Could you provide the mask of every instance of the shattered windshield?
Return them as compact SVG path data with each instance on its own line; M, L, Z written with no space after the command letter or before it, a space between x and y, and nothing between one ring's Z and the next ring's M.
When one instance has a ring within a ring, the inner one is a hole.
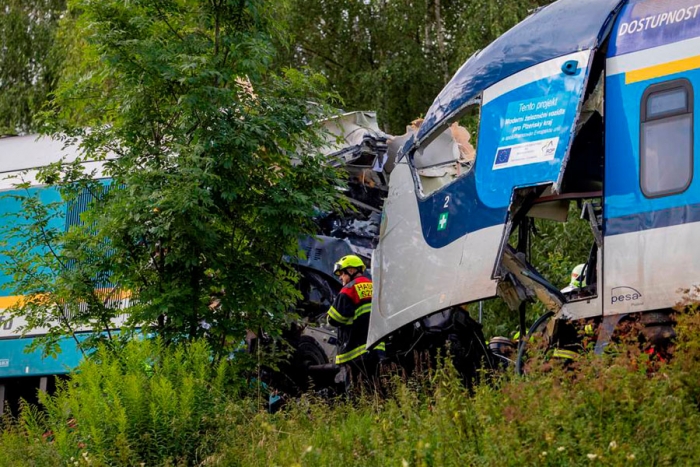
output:
M476 156L476 138L478 134L479 116L479 104L471 105L459 120L454 122L445 130L426 145L416 151L412 160L412 165L416 172L421 195L428 196L453 182L473 169ZM416 121L414 125L420 126L421 121Z

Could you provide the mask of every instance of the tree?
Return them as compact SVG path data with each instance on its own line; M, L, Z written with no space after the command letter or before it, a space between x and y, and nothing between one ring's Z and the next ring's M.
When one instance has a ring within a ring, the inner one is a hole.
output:
M458 0L292 0L292 9L281 10L290 32L291 40L286 54L278 59L283 66L308 65L323 73L349 109L376 110L381 121L388 131L395 134L403 133L406 124L425 113L442 88L468 57L491 42L537 7L551 0L468 1Z
M321 0L294 0L286 18L292 39L287 54L279 58L282 65L308 65L324 74L333 88L341 95L346 106L351 109L376 110L386 129L395 133L402 133L406 124L425 111L444 84L444 77L434 73L442 68L437 46L425 35L432 33L425 23L426 18L433 19L427 8L429 2L390 1L384 0L344 0L329 2Z
M0 0L0 135L5 134L27 133L36 130L37 125L33 117L42 107L55 87L60 73L63 59L62 49L54 46L58 23L65 10L65 0Z
M337 173L313 155L320 139L311 120L324 114L323 102L331 96L320 91L324 81L316 75L289 69L278 75L269 70L274 57L273 40L278 32L264 1L124 0L73 0L68 5L80 14L67 19L78 37L72 54L80 60L64 76L45 119L50 130L80 144L88 157L119 156L104 163L110 189L101 189L89 176L79 175L79 165L53 165L42 172L42 180L59 188L69 202L85 195L90 201L79 223L65 232L55 231L48 238L54 243L25 253L50 255L43 282L19 281L17 293L30 297L12 311L39 321L57 318L54 302L74 307L70 315L84 324L102 323L101 329L122 310L110 308L104 293L104 283L131 296L127 311L131 328L150 328L169 342L183 338L206 337L220 354L240 343L247 330L263 330L274 335L289 321L289 310L297 298L294 272L282 257L298 255L298 236L314 231L314 213L336 206ZM44 222L34 218L28 225ZM19 262L33 264L29 257Z
M550 4L554 0L499 0L456 2L461 4L459 8L452 11L453 15L446 23L447 35L455 38L449 64L455 70L477 51L485 47L514 26L538 8Z

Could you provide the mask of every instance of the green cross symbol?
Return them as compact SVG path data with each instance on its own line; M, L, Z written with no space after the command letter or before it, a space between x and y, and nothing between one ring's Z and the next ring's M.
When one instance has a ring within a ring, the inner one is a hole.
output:
M445 230L446 226L447 226L448 214L447 212L443 212L445 213L441 213L439 217L438 226L437 230L440 231Z

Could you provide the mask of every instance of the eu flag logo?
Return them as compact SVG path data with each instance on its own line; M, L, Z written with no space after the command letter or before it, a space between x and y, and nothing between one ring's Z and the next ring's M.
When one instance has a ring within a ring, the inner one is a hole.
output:
M503 149L499 149L496 156L495 165L504 164L508 162L509 160L510 155L511 151L511 148L507 148Z

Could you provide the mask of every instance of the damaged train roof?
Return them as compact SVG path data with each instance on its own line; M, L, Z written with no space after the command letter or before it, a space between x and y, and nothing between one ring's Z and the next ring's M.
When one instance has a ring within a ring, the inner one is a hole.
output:
M372 166L376 170L381 172L386 153L387 142L391 137L379 128L375 112L361 111L354 111L331 117L321 122L325 132L324 136L325 145L319 149L320 153L330 160L337 159L336 164L341 165L354 164L366 165L369 160L380 165ZM377 160L376 155L381 156Z
M456 116L486 89L516 73L539 63L571 53L596 47L608 34L616 14L625 0L560 0L538 10L485 48L467 60L436 98L427 113L423 124L417 134L407 142L403 149L403 154L441 131L451 118Z

